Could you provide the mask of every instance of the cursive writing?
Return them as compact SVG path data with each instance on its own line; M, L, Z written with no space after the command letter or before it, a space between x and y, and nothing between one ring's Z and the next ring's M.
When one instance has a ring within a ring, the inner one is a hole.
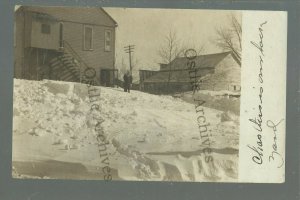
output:
M258 114L254 117L249 119L254 129L257 131L256 136L256 145L247 145L248 148L251 149L254 154L252 157L253 162L257 164L262 164L263 162L263 143L262 136L263 126L262 128L263 120L263 70L264 56L265 58L264 49L264 40L263 42L264 35L263 31L264 31L263 27L267 24L267 20L266 22L261 23L258 28L259 41L257 42L252 41L250 42L259 52L258 59L259 65L258 82L259 80L258 100Z
M271 128L273 132L273 137L272 152L270 156L269 157L269 162L277 162L275 161L278 160L280 161L277 161L279 164L278 163L277 168L281 168L283 166L284 162L284 160L282 156L278 151L277 138L277 128L283 120L282 118L278 123L275 124L273 121L269 120L268 119L266 123L267 127Z

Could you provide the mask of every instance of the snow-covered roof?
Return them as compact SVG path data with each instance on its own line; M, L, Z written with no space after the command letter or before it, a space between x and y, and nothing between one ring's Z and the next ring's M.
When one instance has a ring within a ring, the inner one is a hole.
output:
M216 67L216 65L224 59L227 55L231 54L230 50L229 52L225 52L212 54L200 55L196 57L192 60L195 61L196 67L197 68L212 68ZM175 58L171 63L166 65L166 67L171 66L170 68L173 69L188 69L189 65L187 65L188 60L189 62L188 58L184 57L177 57L179 58Z
M185 57L179 57L175 59L163 70L162 70L158 72L154 75L145 80L144 82L164 82L168 81L173 82L191 82L191 76L189 73L189 65L187 64L189 60ZM232 53L230 52L221 52L223 53L209 54L197 56L194 60L196 65L195 68L213 70L224 58L230 54ZM202 76L201 72L198 73ZM167 67L170 66L170 69ZM194 76L196 75L191 75Z

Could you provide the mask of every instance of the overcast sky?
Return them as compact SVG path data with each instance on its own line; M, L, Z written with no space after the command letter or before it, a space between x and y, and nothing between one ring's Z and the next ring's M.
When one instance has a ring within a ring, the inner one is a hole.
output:
M118 69L122 64L122 58L125 65L129 66L128 54L124 53L124 46L129 45L135 45L135 51L132 56L135 63L136 62L140 69L158 69L161 60L158 54L158 49L162 44L165 36L169 33L170 29L176 32L179 39L186 45L193 47L199 47L204 44L205 46L205 53L217 53L222 51L210 42L214 37L214 33L215 27L223 26L229 23L228 17L233 11L207 10L175 9L150 9L128 8L104 8L115 20L118 24L116 31L116 65Z

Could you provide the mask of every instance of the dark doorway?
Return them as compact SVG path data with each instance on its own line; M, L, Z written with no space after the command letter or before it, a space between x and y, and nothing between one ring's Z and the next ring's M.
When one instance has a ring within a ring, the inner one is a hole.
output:
M100 79L101 85L105 86L109 86L109 77L110 79L109 75L110 75L108 70L101 70L101 74L100 77L101 75Z
M102 69L100 73L100 84L104 86L111 87L113 87L115 84L115 79L117 75L118 71L117 69Z

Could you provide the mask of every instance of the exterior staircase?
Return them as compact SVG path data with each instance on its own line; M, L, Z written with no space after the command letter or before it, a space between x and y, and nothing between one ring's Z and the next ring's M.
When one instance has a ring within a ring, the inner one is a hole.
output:
M50 61L52 79L63 81L78 82L80 82L80 66L77 64L78 62L73 56L66 52L63 52L62 54L54 58Z
M50 61L51 71L51 78L57 80L73 82L80 82L81 79L80 74L80 67L78 61L69 53L65 51L61 53L61 54L54 58Z
M61 50L58 56L57 56L50 61L51 71L51 79L64 81L75 82L82 82L82 77L83 79L82 72L86 69L90 67L87 64L81 57L72 47L67 41L63 41L63 46L64 46ZM96 84L99 85L98 80L96 80Z

